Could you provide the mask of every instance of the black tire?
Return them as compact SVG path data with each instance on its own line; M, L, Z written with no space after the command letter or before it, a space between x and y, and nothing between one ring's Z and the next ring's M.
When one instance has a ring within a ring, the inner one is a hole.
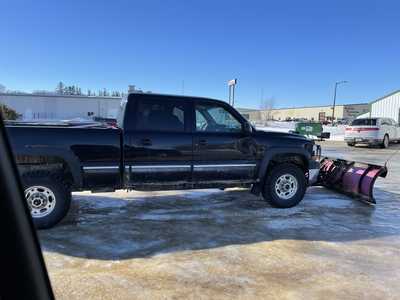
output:
M389 147L389 140L390 142L389 137L386 133L382 142L381 147L385 149Z
M61 178L54 174L47 172L34 172L23 175L22 180L24 188L24 194L28 202L27 196L30 196L30 200L27 204L30 206L35 204L28 204L30 202L39 201L36 199L44 199L42 204L46 203L50 206L44 205L45 207L40 206L36 209L31 209L32 218L36 228L41 229L51 228L63 219L67 213L69 209L71 201L71 193L69 187L63 182ZM39 215L34 215L34 213L39 213Z
M347 143L348 146L353 147L355 146L355 143Z
M279 208L289 208L297 205L303 198L306 190L307 184L306 178L303 170L299 167L293 164L287 163L283 163L277 165L272 168L270 172L266 176L266 178L263 190L263 198L273 206ZM285 178L284 175L288 175L288 178L294 178L297 182L297 187L293 193L294 189L291 190L293 194L292 196L288 195L282 195L285 194L281 192L281 196L291 196L286 199L282 198L275 187L278 182L278 180L282 181L282 178Z

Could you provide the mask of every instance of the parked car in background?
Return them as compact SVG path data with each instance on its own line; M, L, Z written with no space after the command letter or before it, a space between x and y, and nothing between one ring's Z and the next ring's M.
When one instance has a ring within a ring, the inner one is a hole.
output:
M361 118L353 121L350 125L346 127L345 132L345 142L350 146L354 146L357 144L366 144L371 146L378 145L384 148L387 148L391 142L396 142L400 141L400 129L399 125L393 119L387 118Z

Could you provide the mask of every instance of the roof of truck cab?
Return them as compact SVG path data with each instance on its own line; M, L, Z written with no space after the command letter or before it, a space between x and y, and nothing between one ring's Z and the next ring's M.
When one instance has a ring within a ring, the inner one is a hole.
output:
M210 97L194 96L187 95L167 94L157 93L135 92L130 92L127 97L128 97L131 95L150 96L170 97L174 97L186 99L190 101L194 100L198 100L213 101L218 102L229 105L227 102L219 99L209 98Z

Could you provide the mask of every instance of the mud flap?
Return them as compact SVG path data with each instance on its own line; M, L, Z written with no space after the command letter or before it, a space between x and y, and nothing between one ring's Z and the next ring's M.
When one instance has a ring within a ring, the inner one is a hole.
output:
M321 159L321 164L318 181L316 185L321 185L360 200L362 200L371 204L375 204L376 202L373 196L373 187L375 182L378 177L386 177L387 173L387 169L386 166L381 166L372 164L349 161L341 159L327 158L328 157Z

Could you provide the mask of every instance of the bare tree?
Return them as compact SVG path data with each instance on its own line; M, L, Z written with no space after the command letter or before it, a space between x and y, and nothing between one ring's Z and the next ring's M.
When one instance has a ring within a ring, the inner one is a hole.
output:
M275 99L274 97L271 97L267 98L261 99L260 104L261 115L261 119L266 122L273 119L272 112L275 105Z
M4 85L0 84L0 93L5 93L6 91L6 87Z

